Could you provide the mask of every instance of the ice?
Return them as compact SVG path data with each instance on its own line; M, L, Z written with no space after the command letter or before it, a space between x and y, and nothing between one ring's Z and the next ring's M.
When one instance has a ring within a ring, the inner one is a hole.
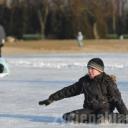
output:
M66 123L61 119L63 113L82 108L83 102L83 95L78 96L70 98L55 102L47 107L38 105L38 101L46 98L52 93L66 86L70 85L75 82L87 72L86 65L89 59L96 57L100 57L104 60L106 73L116 75L117 79L118 86L122 94L123 100L128 107L128 59L128 54L116 53L83 53L63 53L59 54L55 54L50 54L26 55L5 56L6 62L7 60L10 70L10 75L5 77L1 78L0 83L0 127L3 128L52 128L50 127L56 128L60 128L62 127L67 128L71 128L78 127L83 128L87 127L94 128L109 128L107 127L116 128L114 127L120 128L124 128L128 126L124 124L102 124L98 125L90 124L80 124Z

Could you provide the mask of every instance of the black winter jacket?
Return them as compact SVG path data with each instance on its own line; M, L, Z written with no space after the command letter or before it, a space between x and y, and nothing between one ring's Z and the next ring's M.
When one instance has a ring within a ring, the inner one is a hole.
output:
M53 101L61 100L61 99L70 97L78 95L83 93L85 98L83 107L91 109L95 111L100 110L109 111L113 111L115 107L116 107L119 112L119 113L124 114L128 113L128 111L121 97L121 95L118 89L116 84L112 79L110 76L105 73L103 73L93 78L95 79L90 79L88 75L88 74L83 77L79 79L79 81L69 86L62 89L51 95L50 95L49 99Z

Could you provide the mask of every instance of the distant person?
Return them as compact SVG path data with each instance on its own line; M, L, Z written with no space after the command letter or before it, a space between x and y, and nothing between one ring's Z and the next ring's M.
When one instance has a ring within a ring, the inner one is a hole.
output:
M10 72L8 64L4 58L0 57L0 77L4 77L10 74Z
M83 36L82 32L78 32L77 39L77 40L79 47L83 47Z
M2 25L0 25L0 58L2 55L2 47L4 46L6 34L5 35L5 31Z
M4 46L5 42L5 38L6 36L5 31L2 25L0 25L0 77L3 77L9 74L10 71L9 70L8 65L4 58L2 58L2 47Z
M4 69L4 65L2 64L0 64L0 73L3 73Z
M50 95L48 99L44 100L39 102L39 105L48 105L55 101L62 100L62 99L71 97L76 96L82 94L84 94L85 99L84 100L83 108L66 113L63 115L63 119L67 121L82 122L91 122L90 117L92 115L94 115L93 121L94 121L98 122L100 118L99 115L112 114L115 108L118 110L119 114L122 114L124 119L128 113L127 107L125 105L122 98L120 93L117 87L116 83L112 78L112 77L104 72L104 64L101 58L93 58L87 63L88 72L86 75L81 78L75 83L56 92ZM118 118L114 119L118 122L119 121ZM74 104L75 106L75 102L79 102L80 101L75 101ZM103 120L103 122L105 121L107 120Z

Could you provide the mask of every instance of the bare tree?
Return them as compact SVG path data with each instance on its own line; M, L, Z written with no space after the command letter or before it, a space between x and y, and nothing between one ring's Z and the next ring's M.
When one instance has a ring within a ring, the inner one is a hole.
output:
M83 27L82 22L82 20L86 18L86 17L83 16L85 11L86 7L84 3L84 0L69 0L68 2L70 10L71 10L73 20L72 18L72 23L74 26L76 35L78 32L78 31L82 31Z
M125 15L124 10L124 6L127 1L128 0L118 0L116 1L117 11L116 9L117 13L117 33L120 38L124 37L123 36L124 30L124 23Z
M45 36L45 29L47 18L49 11L49 0L43 0L41 1L42 0L38 1L37 8L38 6L37 13L40 23L41 29L41 35L44 36Z

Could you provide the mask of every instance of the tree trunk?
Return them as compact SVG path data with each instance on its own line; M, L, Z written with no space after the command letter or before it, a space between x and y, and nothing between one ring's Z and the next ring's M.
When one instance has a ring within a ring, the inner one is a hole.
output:
M112 21L112 25L113 33L116 33L116 4L115 0L113 0L112 3L113 8Z
M44 24L46 23L44 23L42 15L40 9L38 12L39 22L40 20L41 31L41 35L43 39L44 37L44 29L45 31Z
M93 25L93 31L94 37L95 39L99 39L100 38L98 32L97 25L96 21Z
M116 33L116 16L114 15L113 14L112 21L113 33Z
M41 11L42 10L38 10L38 15L40 23L41 28L41 32L42 38L45 38L45 26L48 14L48 7L46 7L43 15Z

